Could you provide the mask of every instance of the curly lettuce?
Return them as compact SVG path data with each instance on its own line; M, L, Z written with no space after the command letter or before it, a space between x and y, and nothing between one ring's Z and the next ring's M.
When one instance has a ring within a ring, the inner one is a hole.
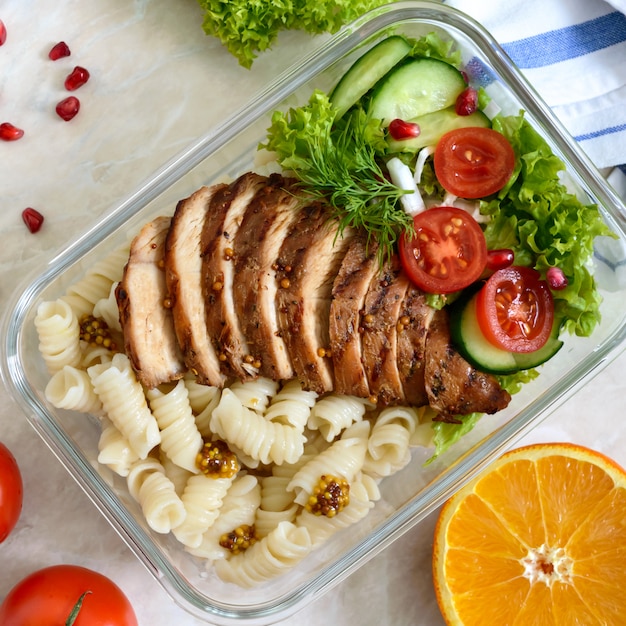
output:
M215 0L198 0L199 4L205 11L202 27L206 34L218 38L243 67L250 68L258 54L271 48L281 30L300 30L313 34L334 33L343 25L355 19L367 11L388 3L384 0L318 0L311 2L300 0L232 0L227 2Z

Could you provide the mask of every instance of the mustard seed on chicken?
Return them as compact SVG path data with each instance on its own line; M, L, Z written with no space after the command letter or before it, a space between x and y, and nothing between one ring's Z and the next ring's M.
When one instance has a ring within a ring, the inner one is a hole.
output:
M217 440L205 443L196 458L196 464L200 471L209 477L214 478L229 478L234 476L238 472L240 468L238 460L235 454L230 450L225 442L221 440Z
M349 493L350 487L348 482L344 479L329 475L322 475L311 496L305 506L306 510L316 515L323 515L327 517L333 517L349 504Z

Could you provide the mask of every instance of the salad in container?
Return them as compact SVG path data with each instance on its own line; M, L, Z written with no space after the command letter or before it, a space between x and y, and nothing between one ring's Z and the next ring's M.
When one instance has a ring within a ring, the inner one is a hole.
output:
M185 151L58 257L18 295L8 318L4 374L33 425L122 536L180 604L211 623L271 623L289 615L342 579L429 513L612 357L624 343L623 285L593 252L601 241L624 246L624 207L488 34L463 13L430 2L402 2L369 13L333 37L300 66L291 69L246 108Z

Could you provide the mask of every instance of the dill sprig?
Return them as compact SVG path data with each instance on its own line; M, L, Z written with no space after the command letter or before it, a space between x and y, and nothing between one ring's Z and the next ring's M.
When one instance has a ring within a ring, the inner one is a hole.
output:
M412 230L412 220L399 205L399 199L406 191L400 189L386 178L376 158L375 150L365 137L366 129L362 118L357 114L348 117L343 129L318 134L308 138L306 166L298 168L295 173L308 193L325 199L332 208L333 216L338 220L341 233L348 227L365 231L369 243L373 239L378 243L380 260L385 260L393 253L399 234L404 230Z

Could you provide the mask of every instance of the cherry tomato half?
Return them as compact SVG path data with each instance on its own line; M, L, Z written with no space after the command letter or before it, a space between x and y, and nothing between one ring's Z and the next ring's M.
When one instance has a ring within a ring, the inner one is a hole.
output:
M20 471L17 463L13 455L5 445L0 442L0 544L4 541L15 526L21 513L23 502L23 484Z
M74 565L55 565L34 572L18 583L8 594L0 606L0 623L4 626L58 626L68 624L75 626L138 626L136 616L130 603L118 586L105 576L89 569ZM74 610L75 620L68 619ZM82 597L82 604L77 605Z
M552 329L554 317L554 307L552 295L547 282L541 279L540 275L536 270L526 267L513 266L495 272L487 281L478 293L476 303L477 316L479 326L486 338L496 346L510 352L523 353L532 352L542 347L548 339Z
M466 127L453 130L443 135L437 144L434 155L434 166L436 177L445 190L457 196L471 199L485 197L502 189L513 173L515 165L515 153L509 142L501 133L489 128Z
M485 238L481 227L467 211L454 207L443 206L427 209L414 217L415 235L411 238L403 236L400 242L399 250L403 268L409 279L421 289L430 293L446 294L463 289L478 279L485 268L487 253Z

